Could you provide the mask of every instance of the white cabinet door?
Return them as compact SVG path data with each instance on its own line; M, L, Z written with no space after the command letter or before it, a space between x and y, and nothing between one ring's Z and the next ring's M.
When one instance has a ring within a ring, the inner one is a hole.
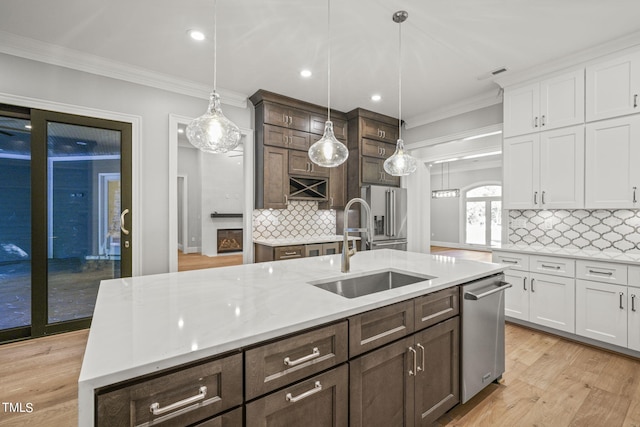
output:
M575 333L575 280L571 278L553 276L545 274L531 273L529 306L530 312L529 320L530 322L571 333Z
M627 347L627 298L626 294L627 290L626 286L582 280L576 280L576 334L623 347Z
M640 90L640 53L633 53L600 63L591 65L586 68L586 121L593 121L640 112L639 100Z
M504 139L503 162L504 166L503 171L503 208L508 209L529 209L539 207L540 199L539 188L540 172L539 133Z
M505 316L527 321L529 320L529 293L528 289L529 283L528 273L526 272L511 270L507 270L505 273L505 281L513 286L505 291Z
M540 134L540 207L547 209L575 209L584 207L584 127L580 125L571 127L544 132Z
M540 86L538 82L534 84L514 89L506 89L504 95L504 115L503 119L504 125L504 136L508 137L530 133L538 130L539 128L540 92Z
M585 196L585 207L589 209L632 208L639 208L640 170L637 165L640 154L640 116L636 115L587 124L586 129Z
M636 288L628 287L627 316L628 325L627 328L627 336L628 340L627 345L628 348L636 351L640 351L640 289Z
M584 82L584 69L582 69L545 80L540 83L540 130L547 130L580 124L584 122L584 107L585 103Z

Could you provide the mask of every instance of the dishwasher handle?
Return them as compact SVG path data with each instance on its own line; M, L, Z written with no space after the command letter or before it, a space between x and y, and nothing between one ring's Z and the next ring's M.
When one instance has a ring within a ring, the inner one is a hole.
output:
M512 284L505 282L500 282L500 286L496 288L480 294L475 294L468 291L464 293L464 299L471 300L478 300L487 297L491 295L505 290L512 287Z

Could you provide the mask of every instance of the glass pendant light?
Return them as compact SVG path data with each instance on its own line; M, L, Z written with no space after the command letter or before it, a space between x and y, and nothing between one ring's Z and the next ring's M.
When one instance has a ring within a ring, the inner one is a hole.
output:
M312 145L309 149L308 154L311 161L316 164L323 167L336 167L343 163L347 160L349 153L347 147L342 143L336 139L334 133L330 115L330 103L331 85L330 73L331 69L330 62L331 51L330 28L331 4L331 0L328 0L328 92L328 118L325 124L325 129L322 138Z
M216 91L217 29L217 1L214 0L214 35L213 39L214 49L214 71L213 75L214 79L213 91L210 95L208 108L206 113L190 122L187 127L186 134L190 143L202 151L208 153L224 153L232 150L238 146L241 136L238 126L225 117L222 111L221 107L220 96Z
M385 171L389 174L395 176L406 176L416 171L417 167L417 162L415 158L404 151L404 143L402 139L402 123L401 119L402 93L402 69L401 65L402 53L402 38L401 23L405 21L408 17L407 11L398 11L393 14L392 20L399 24L399 58L398 62L399 76L399 112L398 116L399 126L399 136L394 154L385 161L383 166Z

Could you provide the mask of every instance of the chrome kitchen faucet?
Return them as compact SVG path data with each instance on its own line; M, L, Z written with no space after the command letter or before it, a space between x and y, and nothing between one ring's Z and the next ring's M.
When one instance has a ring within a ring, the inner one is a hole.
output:
M342 253L341 272L348 273L350 269L350 263L349 261L350 257L356 254L356 242L354 240L351 250L348 246L348 232L356 232L360 233L365 232L367 235L367 244L365 244L364 248L370 247L373 240L373 227L371 211L370 207L364 199L360 198L353 198L346 204L344 211L344 232ZM348 214L349 208L356 202L360 203L365 208L367 219L367 228L348 228Z

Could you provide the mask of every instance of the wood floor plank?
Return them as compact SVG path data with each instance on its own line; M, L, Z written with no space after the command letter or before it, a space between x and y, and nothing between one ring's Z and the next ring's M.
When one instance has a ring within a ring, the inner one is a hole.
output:
M588 396L578 410L575 416L569 425L571 427L607 427L622 426L631 402L630 398L605 391L598 388L591 388Z

